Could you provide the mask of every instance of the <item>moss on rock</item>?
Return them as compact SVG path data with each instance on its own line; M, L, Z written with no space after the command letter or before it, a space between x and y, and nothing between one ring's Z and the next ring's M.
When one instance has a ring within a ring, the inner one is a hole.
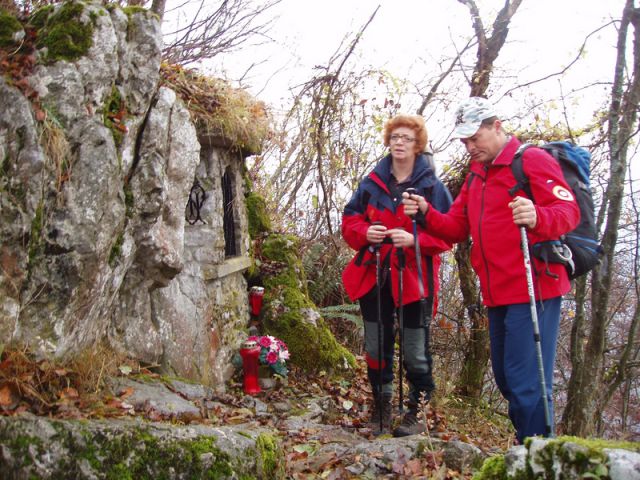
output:
M308 295L303 267L298 253L299 244L297 238L291 235L271 234L262 243L262 257L267 262L276 262L279 266L279 272L264 279L265 293L264 323L267 331L285 341L291 354L291 362L309 371L325 370L330 371L352 368L356 363L352 354L338 343L320 315Z
M514 471L509 472L505 456L499 455L487 458L479 471L474 474L473 480L532 480L538 478L578 478L609 479L609 460L605 449L622 449L640 452L640 443L622 442L564 436L552 439L528 438L524 441L527 452L526 464Z
M113 85L110 93L104 104L103 111L103 123L111 132L113 136L116 148L120 148L124 140L124 136L127 131L124 121L128 115L125 102L118 88L114 85Z
M0 10L0 47L10 47L16 44L15 34L23 29L21 23L12 15L4 11Z
M125 480L184 478L202 479L251 478L240 457L235 459L218 447L216 437L204 435L193 438L177 438L169 439L153 434L145 425L118 431L110 429L95 430L80 422L69 422L49 421L46 427L51 435L48 446L40 437L26 433L20 433L21 421L14 424L6 423L3 438L5 453L10 461L4 465L8 478L36 478L43 468L50 474L46 478L56 479L79 478L98 478ZM263 439L260 451L275 473L279 461L277 444ZM59 450L71 453L51 457L48 452L52 441ZM8 430L14 430L14 435L6 435ZM29 425L27 429L32 430L34 425ZM272 475L262 478L277 478Z
M75 1L67 1L58 8L47 6L35 11L30 20L32 24L38 28L38 37L37 44L38 48L46 48L46 60L53 61L64 60L73 61L85 55L93 44L93 36L95 16L83 16L86 7L84 3Z
M272 228L272 224L267 212L266 203L263 197L255 193L250 193L246 198L246 202L249 234L251 238L255 238L262 233L268 233Z
M504 456L502 455L497 455L489 458L484 462L480 470L474 474L472 480L501 480L506 478L506 473L507 473Z
M285 478L284 461L282 450L276 437L270 434L262 433L256 438L256 447L258 451L257 466L260 478L271 479L280 479Z

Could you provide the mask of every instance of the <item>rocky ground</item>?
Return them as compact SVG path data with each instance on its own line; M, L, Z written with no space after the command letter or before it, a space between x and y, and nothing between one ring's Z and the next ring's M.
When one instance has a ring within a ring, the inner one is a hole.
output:
M442 408L426 407L425 411L431 428L428 434L399 439L386 435L375 437L365 423L369 413L369 392L365 376L363 359L359 359L360 370L350 379L337 379L323 373L312 376L293 370L286 379L276 378L273 386L254 396L243 394L240 372L226 385L224 394L204 386L158 375L152 369L124 363L102 379L98 367L87 369L95 376L89 379L85 373L43 362L36 362L23 352L5 353L0 367L0 406L5 416L32 414L63 420L70 419L139 419L154 423L169 423L176 426L198 426L229 429L234 432L272 431L279 442L283 459L282 468L288 478L428 478L469 478L489 455L507 449L512 438L508 428L495 423L452 401ZM93 382L98 382L101 388L86 388Z
M513 434L504 415L470 404L452 394L438 395L423 409L431 429L426 434L400 438L384 435L376 437L367 425L370 393L365 377L364 360L358 357L358 370L349 378L336 378L322 372L310 376L294 369L286 378L270 377L270 386L254 396L244 394L240 370L221 391L154 373L154 366L143 367L98 351L63 367L44 360L37 361L24 350L0 351L0 470L5 478L168 478L213 478L368 479L449 479L558 478L558 474L567 479L596 478L619 480L640 480L640 445L623 442L610 442L563 437L555 440L535 439L524 446L512 448Z

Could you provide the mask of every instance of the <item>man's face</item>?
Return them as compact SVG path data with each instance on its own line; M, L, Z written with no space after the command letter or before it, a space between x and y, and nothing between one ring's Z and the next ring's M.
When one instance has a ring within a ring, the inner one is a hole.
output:
M481 126L473 136L466 138L462 138L461 141L465 146L467 151L470 155L472 160L483 163L491 163L502 149L504 145L504 136L501 132L500 126L501 126L500 120L496 120L491 126Z

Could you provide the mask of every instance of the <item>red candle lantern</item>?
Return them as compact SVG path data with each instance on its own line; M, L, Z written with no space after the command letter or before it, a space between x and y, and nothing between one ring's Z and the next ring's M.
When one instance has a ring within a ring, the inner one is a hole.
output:
M244 376L243 383L243 388L245 393L251 395L255 395L261 392L261 389L258 382L258 378L259 356L261 352L261 348L255 340L246 340L243 344L240 350L240 354L243 362L243 372Z
M251 314L255 316L259 316L262 307L264 292L264 287L255 286L251 287L249 295L251 310Z

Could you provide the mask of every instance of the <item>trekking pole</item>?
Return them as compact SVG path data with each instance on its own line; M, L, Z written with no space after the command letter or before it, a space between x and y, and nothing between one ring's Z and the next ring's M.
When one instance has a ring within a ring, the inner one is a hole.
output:
M425 332L426 353L428 356L429 335L428 324L425 318L427 305L424 288L422 270L422 259L418 235L415 215L411 215L414 241L415 255L417 268L418 284L420 300L419 307L420 322ZM411 195L418 195L416 188L409 188L404 190Z
M397 247L396 252L398 263L398 290L399 306L398 310L399 330L399 412L403 412L404 408L403 407L403 374L404 340L403 302L403 272L405 265L405 257L403 247Z
M415 215L411 216L412 222L415 251L416 260L418 275L418 282L421 305L421 310L424 298L424 289L422 271L422 259L420 251L420 246L418 238L417 229L417 224ZM409 188L404 190L411 195L417 195L417 190L414 188ZM422 316L424 312L420 311ZM421 320L423 317L421 316Z
M379 425L380 433L383 433L383 404L382 393L383 375L382 364L383 342L383 329L381 311L381 273L380 250L382 243L372 245L376 258L376 284L377 320L378 342L378 364L379 376L377 388L377 397L376 401L379 414ZM373 225L382 225L382 222L373 222Z
M531 263L527 235L525 226L520 226L521 240L521 246L523 251L527 282L528 291L531 313L538 366L543 402L546 427L548 437L552 437L552 424L549 406L547 396L547 389L545 380L544 369L541 346L541 341L537 313L533 283Z

